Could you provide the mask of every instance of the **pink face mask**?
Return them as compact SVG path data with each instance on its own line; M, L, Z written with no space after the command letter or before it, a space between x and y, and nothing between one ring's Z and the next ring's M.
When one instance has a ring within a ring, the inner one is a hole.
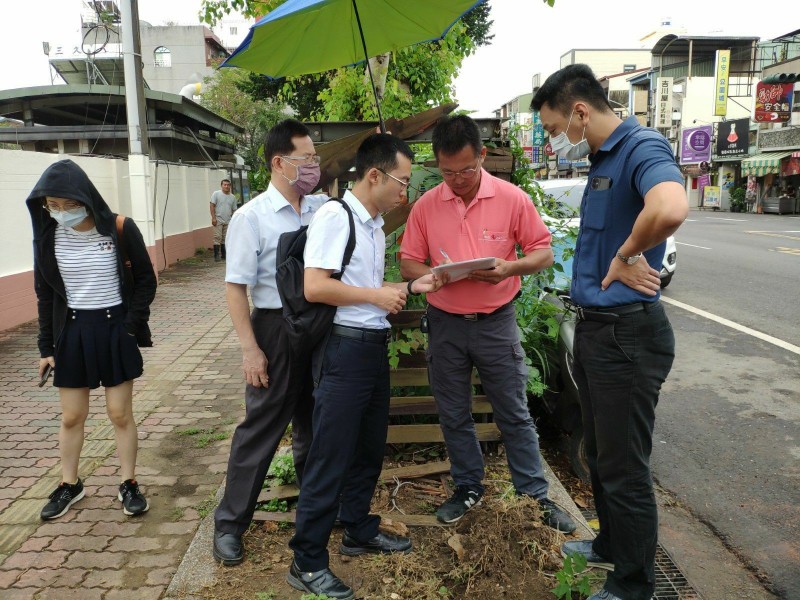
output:
M283 175L298 195L304 196L315 190L320 179L321 173L319 165L315 163L308 164L294 165L297 170L297 178L291 179Z

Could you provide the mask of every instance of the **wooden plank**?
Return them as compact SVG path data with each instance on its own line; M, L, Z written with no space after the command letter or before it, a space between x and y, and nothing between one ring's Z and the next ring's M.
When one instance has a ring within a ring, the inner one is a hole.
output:
M420 318L426 311L422 309L416 309L414 310L403 310L398 313L388 315L387 319L392 327L407 328L418 327Z
M390 403L390 415L416 414L438 414L433 396L418 396L406 397L396 396L391 398ZM493 412L492 405L486 400L486 396L480 396L473 397L472 413L489 414Z
M402 522L409 526L448 526L439 522L434 514L426 515L418 515L414 514L404 515L398 512L393 512L381 516L397 522ZM255 511L252 521L257 522L279 522L296 523L296 511L282 512L275 512Z
M429 384L428 379L427 368L400 368L390 371L390 381L392 386L425 386ZM473 371L471 383L475 385L480 384L480 380L476 371Z
M296 485L290 484L291 485L274 486L261 491L256 502L269 502L270 500L277 499L283 500L288 499L293 499L299 497L299 489Z
M280 512L274 512L258 511L258 510L254 512L252 520L256 522L283 522L296 523L296 511Z
M396 511L386 514L381 514L381 518L387 518L397 522L402 522L408 526L441 527L455 526L455 523L449 525L439 522L435 515L431 514L422 515L412 514L402 514Z
M449 473L451 466L449 461L439 461L381 470L380 481L391 481L396 477L399 479L411 479L441 473Z
M390 425L388 428L387 439L387 443L412 443L435 442L443 442L444 438L439 424L430 424L428 425ZM500 431L494 423L475 423L477 436L479 441L500 441Z

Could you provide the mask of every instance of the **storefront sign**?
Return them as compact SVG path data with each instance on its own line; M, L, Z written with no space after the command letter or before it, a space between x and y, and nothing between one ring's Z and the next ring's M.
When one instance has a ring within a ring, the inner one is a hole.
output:
M672 121L673 102L672 99L673 77L657 77L655 111L654 120L656 128L670 128Z
M523 149L523 155L529 162L533 162L533 148L529 146L524 146Z
M750 122L749 118L745 118L732 121L719 122L718 126L716 148L716 154L718 157L739 156L744 156L748 155L749 149L749 128Z
M729 78L730 50L716 50L716 76L714 114L716 116L726 116L727 110L727 97Z
M721 189L717 186L706 186L703 191L703 207L714 207L719 208L721 205Z
M704 174L697 177L697 181L698 193L701 198L703 198L703 189L710 185L711 181L711 178L709 174Z
M762 82L758 82L756 91L754 120L757 122L789 122L792 108L792 99L794 87L794 83L782 84L769 84Z
M694 164L711 160L712 125L705 125L699 127L682 129L681 135L680 164Z

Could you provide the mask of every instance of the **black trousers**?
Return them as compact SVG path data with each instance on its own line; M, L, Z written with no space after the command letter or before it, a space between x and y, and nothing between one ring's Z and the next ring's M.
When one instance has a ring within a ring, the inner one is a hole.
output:
M301 482L312 437L311 420L313 409L313 387L310 357L296 357L291 354L284 317L277 311L265 311L257 309L250 315L256 341L268 359L269 388L256 388L248 384L245 391L246 414L244 421L237 426L232 441L224 496L215 514L215 526L219 531L241 535L249 526L267 471L288 424L292 422L292 447L299 485Z
M674 357L674 335L662 305L658 302L645 310L621 316L615 323L579 321L575 335L575 378L579 389L585 440L600 531L593 545L595 551L614 562L615 568L607 577L605 589L625 600L649 600L654 592L655 583L654 562L657 543L658 520L650 467L655 411L661 387L671 368Z
M315 408L313 418L313 439L296 513L296 533L290 542L298 567L303 571L316 571L329 567L327 545L341 504L340 520L357 541L367 541L377 535L380 517L369 514L371 500L381 471L387 432L390 394L388 357L385 343L356 340L332 334L325 349L320 383L315 393Z

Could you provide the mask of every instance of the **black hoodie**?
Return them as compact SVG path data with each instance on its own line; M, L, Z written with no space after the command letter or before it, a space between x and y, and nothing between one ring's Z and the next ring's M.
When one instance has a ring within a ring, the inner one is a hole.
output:
M31 216L33 229L34 271L35 290L38 298L39 342L40 357L52 356L67 316L66 290L55 258L55 232L57 224L43 206L46 196L75 200L85 205L93 216L98 233L111 237L117 249L117 258L123 303L126 308L125 327L128 332L135 335L139 346L153 346L148 323L149 307L154 298L156 289L156 276L141 233L132 219L126 218L123 226L124 250L130 262L130 268L124 267L116 226L116 216L110 209L84 171L72 159L57 161L45 170L26 201Z

